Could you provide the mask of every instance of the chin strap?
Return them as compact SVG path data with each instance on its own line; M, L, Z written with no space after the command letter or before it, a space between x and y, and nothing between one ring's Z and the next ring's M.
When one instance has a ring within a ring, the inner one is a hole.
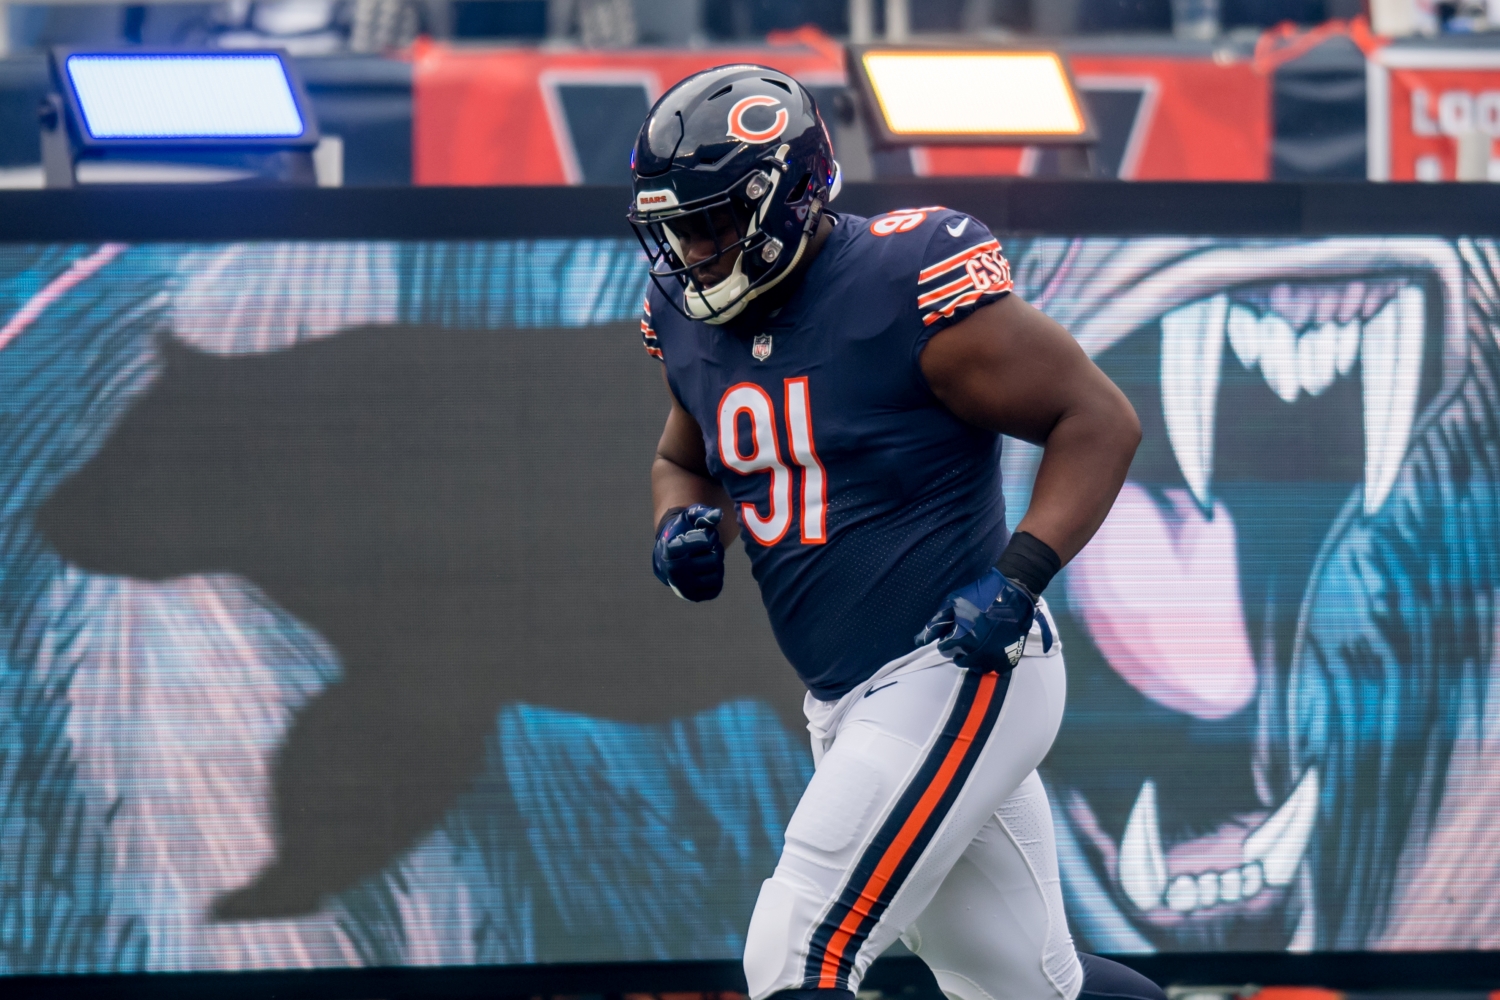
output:
M721 325L739 316L752 301L775 287L788 276L794 273L811 240L822 217L822 203L815 199L809 207L808 220L794 255L788 266L772 280L752 288L730 306L714 316L701 320L710 325ZM733 273L716 287L720 287L736 277L743 277L740 267L741 261L737 259ZM688 295L697 294L689 291Z
M712 325L719 325L737 316L756 295L742 269L745 251L743 247L729 275L713 286L700 290L689 287L684 292L684 303L690 316ZM760 231L783 174L782 169L772 169L770 188L761 199L747 226L747 241ZM717 310L709 297L717 292L735 297L732 304ZM700 316L694 306L694 297L708 314ZM787 150L784 145L777 155L778 163Z
M826 201L815 199L809 205L808 218L791 262L773 279L761 285L749 288L730 305L707 316L697 316L694 306L694 296L702 306L712 309L708 294L720 288L733 295L733 285L738 282L748 282L742 270L743 250L729 276L710 288L699 291L690 287L684 290L684 310L694 318L711 325L722 325L739 316L753 300L775 287L796 269L818 227ZM777 150L774 159L779 167L772 170L773 178L770 191L765 195L752 219L749 235L753 236L759 229L784 174L785 160L790 148L786 143ZM831 201L841 190L842 178L839 164L834 160L835 175L827 201Z

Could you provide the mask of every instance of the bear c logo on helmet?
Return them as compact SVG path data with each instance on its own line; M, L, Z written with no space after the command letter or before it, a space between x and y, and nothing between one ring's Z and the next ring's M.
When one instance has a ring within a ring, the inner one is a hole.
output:
M728 114L728 135L747 143L764 143L776 139L787 129L790 119L789 113L776 98L763 95L756 95L743 98L735 103ZM747 126L743 120L746 112L755 107L773 107L777 109L772 123L767 129L755 130Z

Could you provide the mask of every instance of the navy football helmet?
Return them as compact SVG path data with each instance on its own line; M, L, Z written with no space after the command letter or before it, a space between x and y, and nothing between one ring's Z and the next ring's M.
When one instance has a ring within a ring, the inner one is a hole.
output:
M720 66L685 79L661 97L641 128L631 159L635 201L627 215L650 260L651 276L672 305L689 318L719 325L741 314L751 301L777 285L797 266L821 220L824 208L838 193L840 179L829 136L810 93L786 73L755 64ZM689 231L714 233L715 254L688 267L681 242ZM723 279L706 285L701 275L722 257L738 251L732 269ZM725 239L727 215L738 238Z

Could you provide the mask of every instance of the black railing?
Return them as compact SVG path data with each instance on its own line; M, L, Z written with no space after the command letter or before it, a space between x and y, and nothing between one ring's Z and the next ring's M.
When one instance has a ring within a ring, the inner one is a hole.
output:
M630 197L625 189L608 187L274 189L226 186L0 192L0 242L304 239L486 239L629 236L623 214ZM1309 236L1362 234L1487 235L1500 231L1500 185L1473 184L1263 183L1146 183L1002 180L917 180L848 185L835 207L862 216L896 208L939 203L969 211L998 232L1091 235Z
M447 967L441 968L386 967L321 970L0 977L0 991L8 996L100 1000L492 1000L509 998L650 993L744 991L745 983L739 961L706 961ZM1490 992L1500 985L1500 952L1345 952L1310 954L1224 952L1212 953L1111 956L1167 986L1214 984L1221 986L1243 984L1317 986L1352 992ZM926 967L915 956L877 960L862 987L909 1000L941 1000L942 996Z

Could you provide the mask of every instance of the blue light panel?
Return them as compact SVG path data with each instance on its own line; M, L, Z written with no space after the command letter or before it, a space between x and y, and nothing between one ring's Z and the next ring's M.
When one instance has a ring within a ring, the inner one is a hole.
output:
M77 96L89 134L95 139L275 138L297 138L306 128L281 59L267 54L183 55L69 55L66 64L68 77Z

